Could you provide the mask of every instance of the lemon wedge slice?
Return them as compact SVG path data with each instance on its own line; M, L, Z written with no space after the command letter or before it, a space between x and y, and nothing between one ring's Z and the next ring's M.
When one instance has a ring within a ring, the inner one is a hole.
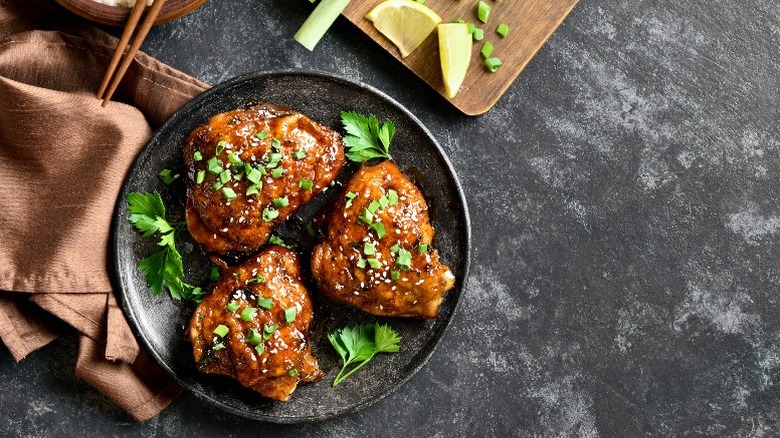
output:
M472 36L469 32L467 24L451 23L438 25L438 31L440 58L445 91L448 98L454 98L464 81L471 60Z
M397 46L401 53L401 57L406 57L422 43L441 21L440 17L429 8L413 0L386 0L378 5L367 14L365 18L372 21L377 30Z

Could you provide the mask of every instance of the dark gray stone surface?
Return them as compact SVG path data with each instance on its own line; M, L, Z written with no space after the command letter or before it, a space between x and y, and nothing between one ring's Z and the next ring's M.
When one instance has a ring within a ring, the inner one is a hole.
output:
M0 433L16 436L388 436L608 436L673 435L772 436L780 429L780 318L778 312L780 201L780 11L775 0L582 2L491 112L477 119L463 116L345 21L340 20L313 54L300 47L290 37L312 6L304 0L212 0L189 17L154 29L144 49L149 53L211 84L248 71L295 67L339 73L379 87L413 111L442 143L462 180L472 213L474 247L472 271L459 313L430 364L396 393L366 410L322 423L294 426L274 426L231 417L186 394L155 419L139 425L72 374L77 344L68 336L15 365L7 351L0 352Z

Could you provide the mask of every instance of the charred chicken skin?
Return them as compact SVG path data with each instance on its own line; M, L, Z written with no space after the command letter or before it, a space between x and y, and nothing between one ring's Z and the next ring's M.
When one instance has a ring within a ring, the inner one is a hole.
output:
M318 381L322 376L316 359L311 353L311 346L306 338L309 326L313 318L312 303L300 276L299 262L295 253L279 246L269 246L262 252L253 256L241 265L223 272L210 294L205 297L193 314L189 327L189 335L194 348L194 359L203 372L219 374L235 378L242 384L273 400L286 401L300 382Z
M331 300L349 304L374 315L429 318L435 318L445 293L454 286L455 278L450 269L440 262L438 252L431 246L435 233L429 221L427 204L418 188L407 178L393 162L386 161L374 166L363 165L350 181L330 214L325 241L315 247L311 262L311 268L321 293Z
M268 104L262 104L251 108L231 111L215 115L205 124L192 131L186 140L184 148L184 158L187 171L187 197L186 220L193 238L209 252L252 252L266 243L274 226L288 218L301 206L326 188L337 176L344 164L344 149L341 137L338 133L313 121L304 115L284 107Z

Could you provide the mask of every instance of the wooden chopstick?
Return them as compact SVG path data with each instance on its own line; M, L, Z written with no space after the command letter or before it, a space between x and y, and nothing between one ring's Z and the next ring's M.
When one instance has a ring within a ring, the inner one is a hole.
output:
M115 50L97 95L97 99L102 99L105 92L114 74L122 56L126 48L145 9L147 4L147 0L137 0L133 8L120 39Z
M145 16L140 28L136 34L119 67L113 74L113 78L107 90L103 96L102 106L105 107L113 95L127 70L138 52L140 47L157 18L164 5L166 0L155 0ZM131 14L131 18L128 22L128 28L134 28L137 22L131 24L132 16L135 12L135 7ZM146 0L136 0L136 7L139 2L146 3ZM125 33L128 33L126 27Z

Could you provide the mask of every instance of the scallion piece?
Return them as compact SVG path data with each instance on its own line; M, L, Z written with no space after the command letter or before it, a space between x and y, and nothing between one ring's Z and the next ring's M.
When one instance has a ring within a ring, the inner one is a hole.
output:
M374 255L375 253L375 247L373 244L366 242L363 247L363 253L366 255Z
M276 167L272 172L272 177L276 179L280 178L283 174L283 169L280 167Z
M483 29L476 28L472 35L474 40L477 41L481 41L483 38L484 40L484 33Z
M247 322L251 321L254 317L257 311L257 309L252 307L247 307L241 312L240 316L242 320Z
M224 184L217 180L211 187L211 188L213 191L217 191L221 189L222 188Z
M249 171L246 174L247 179L253 183L253 184L257 184L259 182L263 175L257 168L251 167Z
M365 224L370 226L373 222L373 215L368 209L364 209L360 216L358 218L359 221Z
M262 219L266 222L267 222L271 221L279 216L279 212L277 210L270 208L265 208L262 213Z
M226 326L222 324L219 324L213 331L213 333L221 338L228 334L229 330L230 329Z
M196 184L200 184L204 182L205 178L206 172L205 170L199 170L196 177Z
M282 143L279 139L275 138L273 138L272 141L272 147L277 150L281 147Z
M473 34L476 29L477 29L475 25L472 23L467 23L466 22L467 26L468 33Z
M212 348L213 351L218 351L225 348L225 347L224 343L220 342L215 344L214 344Z
M202 153L199 151L195 151L193 154L193 160L197 162L202 160Z
M399 279L400 275L400 272L396 270L392 270L394 271L391 271L391 277L394 281L395 280Z
M461 24L466 24L466 22L462 19L454 19L453 18L452 23Z
M227 201L232 201L236 199L237 195L232 188L228 187L223 187L221 190L223 194Z
M322 0L314 10L295 35L294 39L311 51L312 51L327 31L350 2L350 0Z
M264 349L264 344L261 343L254 347L258 355L262 355L264 353L265 347Z
M269 335L273 334L278 328L279 326L278 322L277 324L271 325L264 325L264 333Z
M368 211L373 214L374 213L380 208L380 204L379 202L374 200L375 201L371 201L371 202L367 208Z
M364 269L366 265L366 260L362 258L359 258L356 264L357 267L361 269Z
M258 345L263 342L262 341L262 337L261 333L258 332L251 328L250 328L247 333L246 337L246 341L251 344L254 345Z
M481 53L482 55L485 59L490 58L493 52L494 48L492 44L488 41L486 41L483 45L481 49Z
M316 233L316 232L312 223L313 222L308 222L306 225L306 229L307 235L309 235L311 237L315 237Z
M388 200L386 195L384 195L378 200L378 204L379 203L381 208L385 208L389 206L389 200Z
M291 323L295 321L297 312L296 307L292 307L285 309L285 320L287 323Z
M376 234L378 239L382 239L386 234L386 231L383 223L381 222L377 222L370 225L370 229L374 231L375 231Z
M298 375L298 370L296 368L292 368L288 371L288 375L293 377L297 375Z
M353 192L349 192L345 195L346 201L345 208L349 208L351 206L354 199L357 195L358 194Z
M257 274L257 275L246 282L249 284L261 284L265 282L265 277L261 274Z
M387 193L387 198L390 206L392 206L398 203L399 198L398 193L394 190L390 189Z
M221 154L229 143L224 140L222 140L217 143L215 151L215 156L217 156Z
M234 301L232 301L226 305L226 310L231 313L233 313L238 309L239 305Z
M489 17L490 11L491 11L491 7L486 3L484 1L480 0L478 4L477 10L477 14L479 19L482 23L486 23Z
M492 58L487 58L484 62L484 64L488 69L492 73L497 71L498 68L502 65L502 61L497 57L490 57Z
M265 297L259 297L257 301L259 306L267 310L269 310L273 308L274 304L271 298Z
M285 207L289 205L289 200L287 196L277 198L273 200L273 205L278 208L283 207Z
M307 156L306 152L301 150L297 150L293 155L294 159L299 160L306 158Z
M380 269L381 267L381 265L377 258L368 258L367 261L370 267L374 269Z
M241 159L239 154L235 152L232 152L228 154L228 160L233 164L242 164L243 162Z
M301 188L305 190L312 190L313 186L313 182L311 180L305 179L301 179L299 182L299 188Z
M219 181L223 184L225 184L230 181L231 177L231 173L228 169L222 171L219 175Z
M259 140L261 140L265 139L268 135L268 133L264 130L263 130L256 134L256 138Z
M399 248L398 255L396 259L396 266L402 269L402 270L406 270L410 269L411 265L411 261L412 257L410 252L402 248Z
M497 26L496 31L497 34L504 38L508 35L509 31L510 30L508 25L504 23L502 23Z
M209 277L211 281L215 281L219 280L220 276L220 271L219 267L215 266L213 266L211 271L210 273L210 277Z
M395 254L398 254L400 249L400 248L399 244L394 244L394 245L390 247L390 251Z
M259 194L259 193L262 188L262 182L258 182L257 184L253 184L247 187L246 192L246 196L253 196Z
M220 160L215 157L211 157L207 162L207 168L209 172L216 175L216 174L220 174L223 170L222 164Z
M418 253L422 254L428 250L428 244L424 243L420 243L418 247Z

